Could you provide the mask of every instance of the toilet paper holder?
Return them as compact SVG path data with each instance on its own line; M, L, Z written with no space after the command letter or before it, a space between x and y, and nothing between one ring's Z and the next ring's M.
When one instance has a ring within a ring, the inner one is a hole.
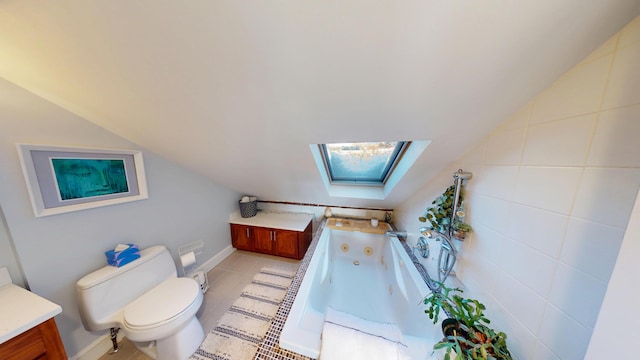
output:
M203 294L207 291L209 287L208 280L206 272L199 270L190 275L198 283Z
M204 245L203 241L200 240L195 242L179 247L179 259L183 272L183 276L193 278L198 284L202 292L205 293L209 287L206 271L198 270L196 255L202 254L202 249Z

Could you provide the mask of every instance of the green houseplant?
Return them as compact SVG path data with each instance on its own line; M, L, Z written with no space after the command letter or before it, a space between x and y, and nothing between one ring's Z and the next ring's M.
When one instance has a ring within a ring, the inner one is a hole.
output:
M471 226L463 222L464 212L460 207L454 217L453 211L455 192L455 185L451 185L442 194L432 201L433 206L426 208L424 215L418 218L420 222L429 222L431 230L434 230L443 234L448 234L450 230L455 237L461 240L465 238L467 233L472 231ZM460 192L459 199L459 204L463 203L462 191Z
M479 359L483 360L498 359L512 359L506 343L506 334L502 332L497 332L489 326L490 320L484 316L485 305L476 300L464 298L460 295L463 291L458 288L448 288L442 283L438 283L439 291L433 291L423 302L429 307L424 311L436 325L441 309L449 314L450 318L444 320L442 326L445 337L439 342L434 345L434 351L442 348L445 352L444 360L458 360Z

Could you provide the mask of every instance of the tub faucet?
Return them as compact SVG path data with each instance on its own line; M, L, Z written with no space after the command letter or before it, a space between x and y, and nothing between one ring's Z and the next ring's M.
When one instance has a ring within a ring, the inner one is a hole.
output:
M399 238L407 238L407 231L394 231L389 230L385 231L385 236L389 237L394 236L398 237Z
M438 239L440 237L448 238L447 236L437 231L429 229L430 228L425 227L421 227L419 230L421 234L422 234L428 238Z

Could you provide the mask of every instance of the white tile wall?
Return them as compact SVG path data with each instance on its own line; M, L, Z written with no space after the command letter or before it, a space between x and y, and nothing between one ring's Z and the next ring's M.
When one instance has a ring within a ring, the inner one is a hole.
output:
M603 103L603 109L608 109L640 103L640 73L638 70L638 64L640 64L640 43L636 43L620 49L616 52L616 57L611 72Z
M592 142L587 163L592 166L640 167L640 141L637 140L640 133L640 105L635 105L629 107L619 108L600 113L598 122Z
M494 291L498 278L498 266L493 262L485 260L481 257L471 255L469 256L464 268L465 273L465 279L468 285L473 287L473 285L482 286L486 291L490 293Z
M624 47L635 43L640 41L640 18L636 18L636 19L626 26L623 32L621 32L619 42L619 47Z
M530 122L530 125L553 120L562 119L593 113L598 109L603 91L612 56L608 56L576 66L543 92L534 100Z
M536 344L534 353L532 359L533 360L559 360L559 359L549 348L545 346L542 342L538 341Z
M541 296L546 298L549 292L555 271L556 261L552 258L532 248L522 244L514 240L507 239L502 243L502 247L503 258L498 264L501 270L509 274L521 282Z
M500 125L496 129L496 131L507 130L512 130L526 128L527 126L530 115L533 102L531 101L524 106L507 120Z
M586 63L614 52L616 49L620 35L616 34L604 43L590 55L584 59L585 64Z
M559 359L566 360L583 360L590 338L592 330L582 325L557 308L548 303L542 322L541 327L538 333L538 337L542 343L550 349Z
M493 133L488 139L486 151L486 163L494 165L515 165L520 162L524 136L525 136L525 128L508 130Z
M518 178L514 200L519 203L564 214L569 214L576 192L576 185L579 181L582 174L582 168L576 167L521 167Z
M505 200L511 200L513 196L519 168L515 166L486 166L483 172L487 175L480 176L476 176L474 180L474 191L469 186L467 190L476 192L485 195ZM464 171L470 171L467 167Z
M523 157L523 164L528 165L567 166L583 166L586 160L586 154L596 120L596 114L590 114L588 115L546 123L529 127L527 135ZM572 136L567 136L567 134L572 134Z
M624 233L622 229L608 226L575 218L571 218L569 222L564 240L562 252L560 260L564 263L605 282L609 280L619 249L621 245Z
M529 246L545 254L554 258L558 257L560 253L562 244L556 240L563 237L568 223L568 216L557 213L516 204L513 204L510 209L510 220L507 226L507 235L513 239L521 243ZM534 223L530 219L538 219Z
M553 284L549 298L549 302L580 323L588 327L593 328L595 324L600 306L606 290L606 283L580 271L561 263L560 263L555 274Z
M546 299L536 293L519 281L508 274L501 271L499 275L495 293L495 296L505 308L534 334L538 331L543 317L546 304Z
M481 258L481 261L488 261L494 263L500 262L502 258L502 242L506 240L506 236L490 228L480 224L479 224L474 227L474 233L465 241L467 246L463 250L468 252L476 257Z
M535 333L532 332L525 326L516 317L503 307L496 305L494 312L490 314L492 321L500 325L500 329L507 334L508 347L516 359L529 358L534 351L536 340Z
M465 210L469 218L473 218L477 224L482 224L499 232L503 233L506 231L506 227L509 211L509 204L507 201L482 195L472 195L465 198ZM466 205L467 204L474 204L472 208ZM430 204L431 200L427 203Z
M640 168L585 168L582 180L579 184L578 194L573 212L573 216L619 228L625 228L634 203L640 181Z
M500 125L477 148L451 167L473 166L474 176L465 188L465 204L468 220L475 230L467 242L458 244L462 254L456 266L460 279L468 288L466 295L485 300L493 326L508 333L511 352L518 360L560 360L583 359L640 183L640 25L638 17L631 23ZM434 199L423 194L436 194L443 190L440 182L427 184L405 209L404 204L396 209L396 217L403 227L411 231L413 223L417 229L416 201L428 205Z

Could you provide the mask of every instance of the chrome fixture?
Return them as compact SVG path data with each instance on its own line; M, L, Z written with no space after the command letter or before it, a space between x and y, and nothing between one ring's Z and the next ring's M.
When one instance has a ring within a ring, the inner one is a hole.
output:
M457 252L449 236L433 230L424 227L420 228L420 232L428 238L434 239L436 241L441 241L441 246L438 261L438 279L440 282L444 282L451 272L456 261L457 256ZM420 248L421 241L426 241L425 237L421 237L415 248ZM422 257L427 258L429 253L427 244L427 255Z
M421 236L419 239L417 244L413 246L413 250L415 251L416 249L419 250L419 254L424 258L428 258L430 254L430 250L426 238Z
M452 225L458 211L460 194L462 186L462 181L465 180L471 179L473 175L471 172L465 172L461 169L453 174L455 185L455 191L453 207L451 222ZM452 229L449 226L449 232L451 233Z
M420 233L428 238L432 238L437 241L439 241L441 237L443 238L447 238L447 235L446 235L434 230L432 230L426 227L423 227L419 229Z
M451 241L447 238L443 238L443 240L441 243L441 250L439 255L438 264L438 278L440 282L444 282L451 272L456 261L457 256L457 252L454 246Z
M385 236L389 237L396 236L397 238L401 238L406 239L407 237L407 231L406 231L389 230L385 231Z
M440 242L440 252L438 260L438 279L442 284L450 274L456 262L457 256L457 252L453 243L451 240L453 231L452 226L449 226L446 234L444 234L426 227L421 227L419 230L424 237L420 237L418 243L414 246L414 250L419 249L423 257L428 257L429 251L426 238L433 239ZM457 172L453 173L455 188L455 192L452 212L450 224L453 224L458 212L460 205L459 199L463 180L471 179L473 175L471 172L464 172L461 168Z

